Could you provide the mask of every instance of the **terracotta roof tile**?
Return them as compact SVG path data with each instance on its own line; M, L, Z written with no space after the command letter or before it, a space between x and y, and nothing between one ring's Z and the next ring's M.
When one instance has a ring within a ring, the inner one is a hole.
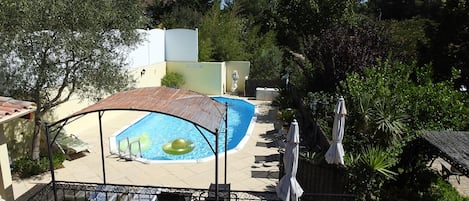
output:
M17 100L13 98L9 97L0 96L0 123L4 123L10 120L21 117L35 111L36 109L35 103L26 101Z

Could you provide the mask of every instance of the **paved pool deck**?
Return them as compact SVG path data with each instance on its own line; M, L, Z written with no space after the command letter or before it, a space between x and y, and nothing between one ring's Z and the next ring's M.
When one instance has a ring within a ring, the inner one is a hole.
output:
M106 111L102 117L106 178L107 183L118 184L143 185L196 188L208 188L210 184L215 182L215 160L198 163L154 164L146 164L135 161L126 161L115 155L110 154L109 147L109 137L147 113L142 112L128 111ZM227 183L230 183L233 190L261 191L274 191L278 181L278 160L270 160L278 157L278 147L267 146L271 141L274 134L274 123L276 111L271 105L270 101L247 100L257 106L257 119L252 133L249 139L242 149L236 152L228 154L227 169ZM103 182L101 159L101 151L97 113L91 113L69 124L66 128L67 132L75 134L82 140L92 145L90 152L79 158L69 161L65 161L62 168L55 170L56 180L63 181L92 182ZM50 172L27 179L14 178L13 187L15 199L21 200L31 193L30 189L51 182ZM219 183L224 183L224 157L219 159Z

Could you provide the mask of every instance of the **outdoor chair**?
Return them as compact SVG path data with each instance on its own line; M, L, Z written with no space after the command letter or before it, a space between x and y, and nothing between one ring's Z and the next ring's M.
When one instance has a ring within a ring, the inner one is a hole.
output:
M83 152L90 152L90 149L91 145L81 140L75 135L72 134L68 135L63 133L59 133L57 137L55 142L61 151L66 155L68 160L72 159L71 155Z
M460 176L463 176L463 174L455 168L452 165L451 168L446 167L443 163L440 163L441 165L442 170L441 171L443 179L448 180L449 180L449 177L453 175L454 176L455 176L458 183L459 185L460 183Z

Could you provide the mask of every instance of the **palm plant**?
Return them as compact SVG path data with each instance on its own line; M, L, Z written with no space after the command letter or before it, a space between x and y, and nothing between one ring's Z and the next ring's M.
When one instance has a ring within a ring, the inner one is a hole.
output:
M386 181L394 179L397 174L390 169L396 164L395 158L390 155L388 151L378 146L376 147L369 146L363 149L361 153L357 155L347 155L347 166L350 167L350 177L351 183L350 190L353 191L359 200L379 200L380 198L381 188Z
M371 111L371 115L373 120L372 125L371 131L374 135L373 138L382 145L386 146L390 145L394 145L398 144L406 130L406 122L408 118L404 113L400 111L398 107L393 107L389 104L392 104L392 101L384 101L380 99L374 102L374 106Z

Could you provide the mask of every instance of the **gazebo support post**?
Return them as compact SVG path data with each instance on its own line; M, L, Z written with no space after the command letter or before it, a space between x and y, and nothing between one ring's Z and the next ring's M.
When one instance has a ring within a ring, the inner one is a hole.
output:
M106 177L105 166L104 149L103 139L102 124L102 117L104 112L103 111L99 111L98 113L99 125L100 141L101 151L102 171L103 175L103 184L106 184Z
M218 152L219 142L219 133L218 129L216 129L215 142L215 199L216 201L220 200L218 198L218 159L219 161L218 157L220 156L218 156L219 150Z
M54 201L56 201L58 200L57 195L57 190L56 186L54 169L52 152L51 148L51 144L49 134L49 127L46 122L45 125L45 130L47 145L48 156L49 162L49 166L51 175L52 185L54 197Z
M228 119L228 104L226 101L225 106L225 123L225 139L224 146L225 144L224 151L224 183L226 186L227 182L227 144L228 136L227 138L228 132L228 123L227 125Z

